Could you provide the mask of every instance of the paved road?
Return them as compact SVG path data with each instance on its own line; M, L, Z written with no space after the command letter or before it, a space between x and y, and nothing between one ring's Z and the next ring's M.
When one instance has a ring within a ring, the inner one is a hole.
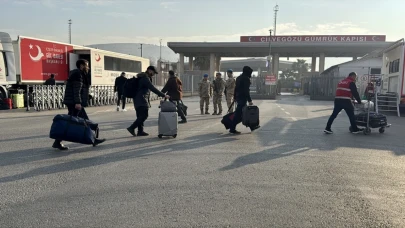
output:
M236 136L228 134L220 123L220 117L199 115L197 98L188 98L186 102L190 109L189 123L180 126L178 138L157 138L157 112L155 104L145 128L152 136L143 138L129 136L125 129L134 118L134 111L116 112L113 107L89 108L90 117L101 124L101 135L109 140L96 148L70 143L70 152L60 152L49 148L52 142L48 137L51 119L58 111L50 111L38 113L0 112L0 227L237 227L405 227L405 185L404 118L388 117L393 126L382 135L375 131L369 136L348 134L348 121L344 112L338 117L333 128L335 135L324 135L322 131L332 107L332 102L308 101L304 96L283 96L279 101L255 101L260 108L262 128L251 134L246 127L238 126L243 134Z

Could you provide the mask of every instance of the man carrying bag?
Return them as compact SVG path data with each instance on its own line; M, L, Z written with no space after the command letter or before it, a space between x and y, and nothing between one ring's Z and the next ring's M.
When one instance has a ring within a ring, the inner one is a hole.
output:
M60 143L64 140L72 138L66 135L74 132L69 131L69 124L75 124L84 125L90 128L89 124L93 124L89 119L85 110L84 107L86 107L88 103L89 93L89 89L90 85L88 75L89 68L87 60L80 59L76 63L77 69L73 70L69 73L69 77L66 84L64 99L63 103L67 106L68 111L68 115L74 117L80 117L78 118L71 118L67 120L59 115L55 116L54 123L51 129L50 137L56 140L51 147L61 150L68 150L69 148ZM93 146L103 143L106 139L93 139ZM84 132L77 132L77 134L83 133L82 137L86 137L86 129L84 129ZM80 142L80 138L74 141L76 142ZM64 126L64 128L60 128Z

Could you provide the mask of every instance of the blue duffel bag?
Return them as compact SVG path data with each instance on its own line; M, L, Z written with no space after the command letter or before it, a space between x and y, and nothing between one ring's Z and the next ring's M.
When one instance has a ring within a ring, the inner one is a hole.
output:
M50 138L57 140L72 142L84 144L94 144L95 140L98 136L98 124L92 121L83 119L83 118L68 115L64 114L59 114L54 117L52 125L50 131Z

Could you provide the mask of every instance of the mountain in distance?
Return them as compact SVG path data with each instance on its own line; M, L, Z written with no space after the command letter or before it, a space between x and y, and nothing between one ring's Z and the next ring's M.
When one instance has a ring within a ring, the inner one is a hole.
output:
M106 44L100 44L86 45L86 46L114 52L132 55L137 56L141 56L141 45L138 43L110 43ZM160 56L160 45L144 44L142 46L142 57L147 58L151 60L151 64L156 64ZM179 62L179 55L173 52L170 48L166 46L161 46L162 54L162 60L169 62Z

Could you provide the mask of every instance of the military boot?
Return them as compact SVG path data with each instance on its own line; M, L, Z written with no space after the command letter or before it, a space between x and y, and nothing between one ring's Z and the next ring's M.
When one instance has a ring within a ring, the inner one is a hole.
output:
M201 111L201 115L204 115L203 109L199 110Z

